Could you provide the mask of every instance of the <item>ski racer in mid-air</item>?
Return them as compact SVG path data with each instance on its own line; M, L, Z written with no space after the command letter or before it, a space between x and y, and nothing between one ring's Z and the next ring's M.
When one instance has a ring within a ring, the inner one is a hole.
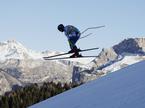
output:
M58 26L58 30L61 32L64 32L68 40L71 50L69 51L70 53L74 52L74 54L70 57L76 57L81 56L78 52L79 49L77 48L76 43L80 37L81 34L79 30L75 27L71 25L64 26L63 24L59 24Z
M95 29L103 27L104 27L106 26L91 27L87 28L83 31L81 32L75 27L71 25L64 26L63 24L59 24L57 28L60 32L64 32L64 33L66 36L68 40L69 44L71 50L68 52L54 55L45 57L43 57L45 61L46 60L58 60L63 59L78 58L85 58L94 57L98 57L96 56L84 56L83 54L83 56L79 53L82 52L89 51L99 49L98 47L93 48L85 49L82 50L77 48L76 43L79 39L85 38L91 35L93 33L86 34L88 35L80 36L88 30L91 29ZM73 53L71 56L67 57L58 57L61 56L70 54Z

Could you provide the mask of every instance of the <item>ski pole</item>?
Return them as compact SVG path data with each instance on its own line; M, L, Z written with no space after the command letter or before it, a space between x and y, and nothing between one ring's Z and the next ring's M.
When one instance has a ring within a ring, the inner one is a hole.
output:
M87 30L91 29L95 29L105 27L105 25L101 26L93 27L90 27L84 30L81 34L85 33Z
M81 39L85 38L93 34L94 33L90 33L86 35L79 38Z

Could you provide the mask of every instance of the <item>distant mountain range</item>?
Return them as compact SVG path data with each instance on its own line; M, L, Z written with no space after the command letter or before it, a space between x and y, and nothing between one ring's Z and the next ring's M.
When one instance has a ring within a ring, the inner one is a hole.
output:
M46 81L62 82L68 82L72 81L76 83L85 82L95 79L101 76L103 76L109 73L127 66L145 59L145 38L138 38L132 39L133 38L124 40L120 43L110 48L106 49L102 49L102 50L97 58L96 58L91 62L87 64L82 64L82 62L75 60L67 60L51 61L47 61L43 60L43 57L58 54L61 52L48 51L42 52L36 52L26 48L20 43L14 40L9 41L0 43L0 95L6 92L11 90L18 85L19 86L24 86L28 84L35 83L42 83Z
M17 85L22 86L24 86L31 83L42 83L46 81L50 81L59 82L57 81L64 82L70 82L72 79L72 72L73 66L81 66L82 64L78 62L68 61L62 61L64 60L58 61L49 61L43 60L43 57L46 56L54 55L60 53L60 52L49 51L41 52L36 52L26 48L20 43L14 40L10 40L12 41L2 42L0 44L0 88L0 94L2 94L6 92L6 91L10 91L11 89Z

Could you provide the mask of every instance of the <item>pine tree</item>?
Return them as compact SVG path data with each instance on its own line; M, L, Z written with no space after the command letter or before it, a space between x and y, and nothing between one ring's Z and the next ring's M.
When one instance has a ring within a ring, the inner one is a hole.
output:
M6 96L2 96L1 101L1 108L9 108L8 99Z

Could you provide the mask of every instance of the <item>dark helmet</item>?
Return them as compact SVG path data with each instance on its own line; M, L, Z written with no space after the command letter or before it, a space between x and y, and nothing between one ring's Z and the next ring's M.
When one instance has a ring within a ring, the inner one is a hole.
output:
M63 32L64 30L64 25L63 24L59 24L61 25L57 25L59 26L57 27L59 31Z

